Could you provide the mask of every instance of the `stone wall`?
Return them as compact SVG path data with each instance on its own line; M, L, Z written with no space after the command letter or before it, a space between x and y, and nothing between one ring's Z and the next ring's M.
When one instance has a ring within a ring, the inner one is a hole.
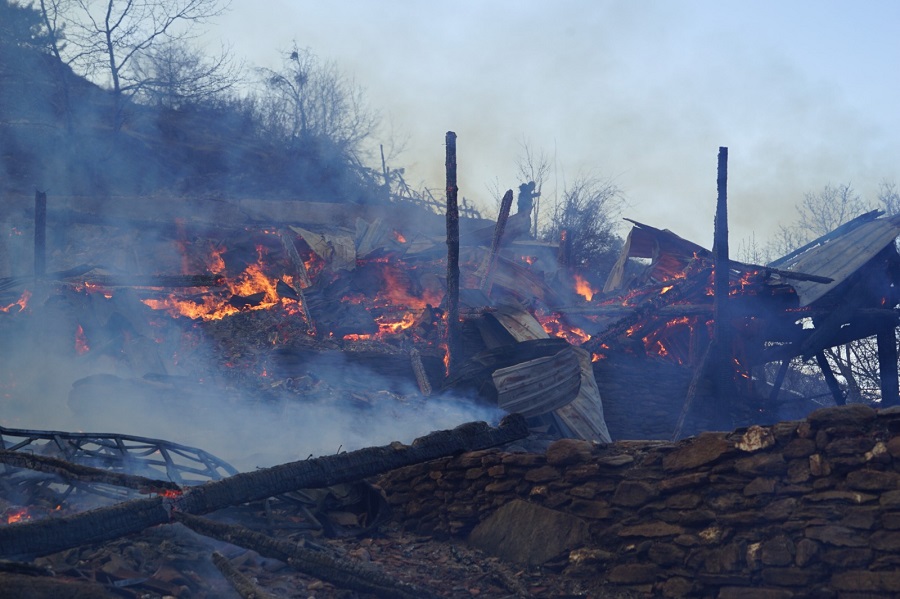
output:
M468 539L473 544L509 561L559 568L567 574L651 596L670 597L854 598L900 596L900 408L876 411L864 405L818 409L806 419L724 433L706 433L678 442L618 442L603 446L575 440L555 441L544 454L479 451L390 472L379 481L395 511L393 516L405 526L420 533Z

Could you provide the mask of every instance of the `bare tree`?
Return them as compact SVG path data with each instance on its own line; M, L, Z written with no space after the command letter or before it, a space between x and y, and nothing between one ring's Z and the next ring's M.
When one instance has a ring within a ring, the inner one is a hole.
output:
M888 215L892 216L900 213L900 192L898 192L896 183L892 181L884 180L879 184L878 200Z
M281 138L290 146L295 147L316 140L327 140L343 155L361 165L362 144L372 135L380 120L380 116L369 108L365 100L364 91L354 80L341 73L334 62L322 62L311 50L298 47L295 41L290 51L285 53L281 70L261 69L268 94L261 100L265 120L270 133Z
M521 145L522 152L517 158L518 173L523 182L535 182L533 231L532 236L537 237L540 219L540 201L543 184L550 173L551 165L551 159L541 150L535 152L527 141L523 138Z
M564 189L561 200L554 206L549 224L542 229L542 237L549 240L559 240L561 231L566 230L573 240L571 259L573 265L578 265L600 273L606 273L615 261L622 241L616 234L617 220L624 202L624 198L621 191L611 180L594 177L583 177L576 180Z
M135 89L136 95L148 103L168 108L180 108L187 104L194 104L212 101L235 87L241 80L242 65L234 63L229 52L224 48L217 55L209 57L199 53L183 40L170 40L136 56L132 70L135 78L139 83Z
M188 39L192 35L194 27L222 14L227 7L222 0L71 0L61 13L66 20L66 30L73 63L87 76L105 79L113 92L114 106L113 125L115 129L121 128L124 99L141 87L142 82L133 68L139 56L145 55L162 43Z

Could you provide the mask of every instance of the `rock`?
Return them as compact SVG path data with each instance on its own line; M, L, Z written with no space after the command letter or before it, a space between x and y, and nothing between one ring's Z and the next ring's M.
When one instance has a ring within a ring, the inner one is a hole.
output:
M659 574L659 568L653 564L624 564L616 566L609 571L608 578L609 582L616 584L623 584L630 585L648 583L654 582Z
M753 452L773 446L776 442L775 437L771 429L756 425L752 425L748 429L734 445L739 449L746 452Z
M508 561L530 565L540 565L562 554L585 544L590 537L588 525L581 518L516 499L503 506L473 529L468 538L469 543L487 553Z
M681 535L686 532L683 527L659 521L651 521L636 525L624 527L617 532L618 536L623 537L639 537L652 538Z
M546 451L547 464L558 466L562 466L576 464L586 462L591 459L592 451L592 444L588 441L576 439L560 439L550 444Z
M617 505L635 507L644 504L657 495L655 487L643 481L635 481L625 480L618 485L611 501Z
M692 439L683 447L665 456L663 460L663 466L665 470L670 471L686 470L713 463L733 449L723 433L703 433Z
M525 480L530 482L541 483L556 480L562 478L562 474L559 469L549 465L529 470L525 475Z
M735 460L734 467L738 473L751 475L784 473L787 469L787 464L780 453L766 453L764 454L758 454L748 457Z
M807 420L812 424L819 427L835 424L865 424L874 420L877 414L875 410L867 405L859 404L850 404L843 406L837 406L821 408L813 412L807 416Z
M893 472L886 472L874 470L859 470L848 473L846 479L846 484L851 488L866 491L874 491L891 490L900 488L900 474Z
M820 541L827 544L844 547L863 547L869 545L864 538L863 538L855 531L845 527L832 525L827 525L823 526L816 526L810 527L805 530L805 537Z
M780 535L772 539L762 542L760 549L760 561L767 566L783 566L788 565L794 562L794 556L796 548L792 540L784 535Z

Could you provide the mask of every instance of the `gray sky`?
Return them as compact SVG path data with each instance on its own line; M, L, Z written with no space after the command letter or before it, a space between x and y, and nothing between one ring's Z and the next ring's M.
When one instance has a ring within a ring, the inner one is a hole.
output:
M752 234L761 242L796 217L794 206L806 191L849 182L864 198L874 200L880 180L900 181L900 3L890 0L844 1L753 1L457 0L451 3L420 0L266 0L233 0L230 10L211 32L232 45L235 54L258 66L277 67L280 53L294 41L337 65L366 89L369 101L407 141L405 151L392 160L392 167L405 167L410 185L444 189L444 135L449 129L457 132L460 194L480 204L491 215L496 210L489 187L514 188L518 185L516 161L524 139L534 149L556 157L556 178L544 183L545 201L581 175L612 178L629 200L623 214L709 246L712 238L718 146L729 146L729 212L733 245Z

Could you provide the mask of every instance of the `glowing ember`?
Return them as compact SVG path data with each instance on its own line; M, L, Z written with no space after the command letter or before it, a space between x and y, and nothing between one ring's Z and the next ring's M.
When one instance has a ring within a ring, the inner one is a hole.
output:
M396 241L400 243L406 243L407 241L405 237L398 231L394 230L396 231L393 231L393 235Z
M584 297L586 301L591 301L596 292L591 286L589 282L578 274L574 274L575 286L576 293Z
M536 316L543 329L551 336L563 338L573 345L581 345L590 339L590 335L580 328L569 325L563 322L558 313L544 314L538 312Z
M76 329L75 336L75 350L78 355L82 355L91 350L89 346L82 326L79 324Z
M25 506L21 508L10 509L7 513L7 524L11 524L19 522L23 522L31 520L32 516L29 511Z
M157 494L164 497L173 499L179 497L183 494L181 490L164 490Z
M9 312L15 306L19 306L19 312L23 311L27 306L27 304L32 294L29 290L25 290L17 301L4 307L0 307L0 312Z

